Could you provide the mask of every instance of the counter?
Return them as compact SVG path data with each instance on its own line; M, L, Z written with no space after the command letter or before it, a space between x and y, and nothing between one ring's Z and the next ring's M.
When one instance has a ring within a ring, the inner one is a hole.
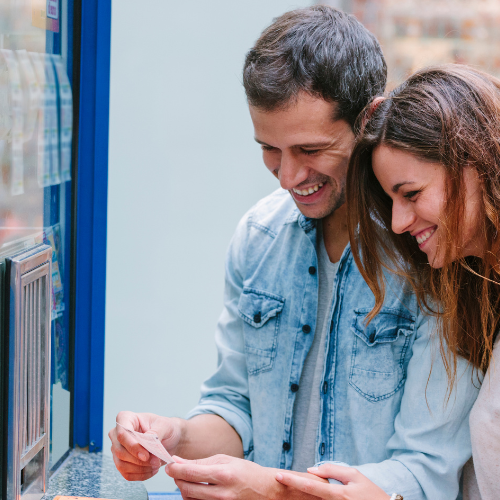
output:
M148 500L148 494L143 482L129 482L124 479L117 470L111 457L105 456L101 453L90 453L79 450L72 450L68 457L52 476L49 481L49 488L42 500L52 500L56 495L76 496L128 500ZM167 497L171 500L182 499L178 495Z

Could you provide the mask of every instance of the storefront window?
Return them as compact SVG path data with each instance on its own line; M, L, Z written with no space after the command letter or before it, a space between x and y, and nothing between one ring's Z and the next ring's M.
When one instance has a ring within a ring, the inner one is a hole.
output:
M70 436L70 362L69 339L69 245L71 190L72 100L71 88L67 73L67 21L67 2L58 0L0 0L0 258L3 259L38 243L44 243L52 247L51 384L51 465L55 464L69 448Z

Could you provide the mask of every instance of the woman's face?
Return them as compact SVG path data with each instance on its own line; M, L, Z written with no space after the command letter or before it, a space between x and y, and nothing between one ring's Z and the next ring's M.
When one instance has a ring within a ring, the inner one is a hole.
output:
M439 163L426 162L409 153L383 145L374 148L372 159L372 165L374 173L385 192L393 200L392 215L392 230L398 234L409 232L416 240L420 249L427 254L430 265L436 269L444 265L445 248L439 242L445 242L445 232L441 221L446 201L446 169ZM474 168L464 169L465 193L465 211L462 229L462 241L453 242L458 249L453 256L453 260L470 255L481 256L485 247L484 238L481 234L480 227L482 189L477 172Z

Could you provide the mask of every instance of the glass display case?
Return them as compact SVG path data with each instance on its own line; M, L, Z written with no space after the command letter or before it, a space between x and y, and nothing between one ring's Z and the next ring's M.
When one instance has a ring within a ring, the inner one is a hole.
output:
M51 283L51 323L50 438L50 466L52 467L63 457L70 447L71 395L71 374L69 301L71 222L71 172L73 125L73 106L71 84L67 71L68 51L68 5L66 0L0 0L0 261L43 243L52 248Z

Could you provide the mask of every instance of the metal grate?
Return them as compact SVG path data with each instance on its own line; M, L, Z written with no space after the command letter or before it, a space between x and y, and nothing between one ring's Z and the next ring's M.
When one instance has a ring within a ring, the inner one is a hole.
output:
M9 368L8 435L8 449L7 500L19 500L23 498L36 500L42 497L46 488L49 453L49 432L50 330L51 292L51 248L45 245L40 246L9 259L10 269L8 275L10 287L9 320L9 345L8 364Z
M46 318L46 309L40 306L46 302L45 292L48 276L44 275L24 284L22 294L21 358L22 360L20 368L22 380L20 385L22 393L21 400L21 420L24 424L21 429L21 448L22 458L44 436L45 430L44 422L46 409L43 404L45 397L45 390L44 383L46 376L45 355L47 340L45 328Z

